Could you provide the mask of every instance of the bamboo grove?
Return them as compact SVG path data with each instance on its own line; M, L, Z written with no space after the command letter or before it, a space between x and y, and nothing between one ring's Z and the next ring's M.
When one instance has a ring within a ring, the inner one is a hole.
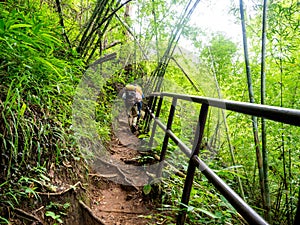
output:
M95 112L99 135L104 142L108 143L112 135L110 107L117 95L119 86L123 86L135 79L143 77L148 93L159 90L299 109L300 60L299 55L299 1L293 0L227 1L228 13L235 18L234 22L240 26L240 40L236 41L226 33L206 30L190 22L196 16L201 17L198 10L216 7L224 1L170 0L133 1L111 0L1 0L0 5L0 203L0 224L10 224L9 211L22 205L29 208L35 200L40 201L39 192L54 189L51 172L61 173L66 162L74 163L79 168L64 178L74 180L82 176L87 165L74 136L72 124L72 106L76 88L87 68L103 56L118 53L121 63L134 65L133 74L130 78L124 69L120 68L102 89L101 98L97 99ZM224 111L210 111L204 139L203 156L214 170L249 204L271 224L292 224L298 202L300 177L299 151L300 147L299 128ZM210 185L199 172L188 209L189 224L246 224L226 200L212 189ZM173 224L181 194L182 179L166 169L165 173L169 175L160 184L156 195L160 199L158 207L168 212L155 215L164 218L169 224ZM179 103L180 114L174 123L174 132L189 143L195 126L197 108ZM176 145L171 144L167 147L174 153L168 157L175 165L184 168L188 165L180 155L176 155L177 149ZM188 42L192 50L185 49L181 44ZM170 104L163 105L162 113L168 109ZM153 151L157 151L161 146L156 146Z

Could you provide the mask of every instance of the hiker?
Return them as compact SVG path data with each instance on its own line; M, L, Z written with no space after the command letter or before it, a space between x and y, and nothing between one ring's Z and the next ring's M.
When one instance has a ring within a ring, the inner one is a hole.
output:
M132 125L132 127L130 128L136 131L137 129L137 124L141 116L142 102L143 97L144 99L144 95L142 90L140 86L136 84L129 84L125 86L125 91L122 96L125 102L126 110L128 117L129 121L129 125ZM133 119L132 117L132 124L130 120L132 115Z

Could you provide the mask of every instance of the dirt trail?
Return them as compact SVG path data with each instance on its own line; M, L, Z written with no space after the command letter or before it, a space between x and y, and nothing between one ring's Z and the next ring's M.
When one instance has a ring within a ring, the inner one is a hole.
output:
M92 188L91 186L90 192L91 208L93 212L105 225L148 224L156 224L156 222L151 219L154 212L154 203L143 194L143 186L148 183L149 177L137 160L140 155L140 140L130 132L125 116L119 118L118 127L115 131L116 138L110 142L110 155L104 159L98 159L97 166L95 174L91 174Z

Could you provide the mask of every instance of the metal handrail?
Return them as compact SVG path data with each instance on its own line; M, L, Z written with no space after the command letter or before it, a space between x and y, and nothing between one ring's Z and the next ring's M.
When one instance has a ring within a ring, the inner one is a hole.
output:
M260 225L267 225L268 223L256 212L236 193L219 177L200 159L198 157L200 147L204 131L208 109L210 107L214 107L228 110L254 116L261 117L275 121L293 125L300 126L300 110L263 105L250 103L225 100L189 95L185 95L173 93L162 93L156 92L149 95L151 99L147 108L149 117L154 119L153 128L149 143L152 144L157 125L165 132L165 136L160 158L161 162L164 160L167 148L169 138L171 138L190 159L181 202L181 207L182 209L179 214L177 220L178 225L184 224L186 215L186 210L184 210L189 201L190 193L194 177L195 169L198 168L208 179L234 207L249 224ZM202 104L201 110L199 116L197 128L194 143L193 150L189 149L171 130L172 123L177 102L178 99ZM162 123L159 119L160 111L164 96L173 98L167 126ZM158 96L160 98L155 115L154 112ZM294 224L297 224L299 216L296 216ZM296 213L300 212L299 207ZM161 173L161 169L160 167L159 173Z
M164 92L164 93L155 92L150 95L151 96L170 97L179 99L193 102L203 104L207 104L210 106L222 109L238 112L243 114L252 115L257 117L261 117L275 121L293 125L300 126L300 110L280 107L265 105L258 104L245 102L241 102L229 100L218 99L198 96L192 95L185 95L181 94L171 93Z

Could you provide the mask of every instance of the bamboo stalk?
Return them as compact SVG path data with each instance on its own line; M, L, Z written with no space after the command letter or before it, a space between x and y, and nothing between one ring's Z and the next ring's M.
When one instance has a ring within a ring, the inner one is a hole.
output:
M234 167L235 173L238 174L238 172L236 166L236 162L234 153L234 149L232 145L231 140L229 133L229 129L224 109L221 109L222 117L224 122L225 128L226 138L228 143L229 151L231 156L232 164ZM213 56L212 56L210 48L208 48L212 63L212 70L215 83L216 86L219 99L221 99L222 98L219 84L217 78L214 62ZM240 177L237 174L236 178L237 176L238 183L242 198L245 199L244 191Z
M265 120L263 117L261 120L261 128L262 146L263 168L264 181L265 197L265 201L266 205L265 210L265 217L268 222L271 223L271 218L270 213L271 207L270 198L270 194L268 178L268 157L267 142L266 125ZM261 104L265 104L266 86L265 61L266 55L266 46L265 48L266 42L266 30L267 8L267 0L264 0L263 7L262 33L261 54Z
M61 6L60 1L61 0L56 0L57 10L59 15L60 21L59 21L62 28L62 34L66 41L70 49L72 48L70 41L66 32L65 33L65 28L63 15Z
M249 60L248 49L246 30L245 20L244 13L245 15L244 9L243 0L240 0L240 11L241 19L242 31L243 43L244 55L246 70L247 81L248 89L249 99L251 103L254 103L254 95L252 83L251 72ZM264 181L263 176L264 178L262 159L258 134L257 117L253 116L252 117L252 122L254 141L255 145L257 162L258 166L260 185L263 206L264 210L266 208L266 204Z

